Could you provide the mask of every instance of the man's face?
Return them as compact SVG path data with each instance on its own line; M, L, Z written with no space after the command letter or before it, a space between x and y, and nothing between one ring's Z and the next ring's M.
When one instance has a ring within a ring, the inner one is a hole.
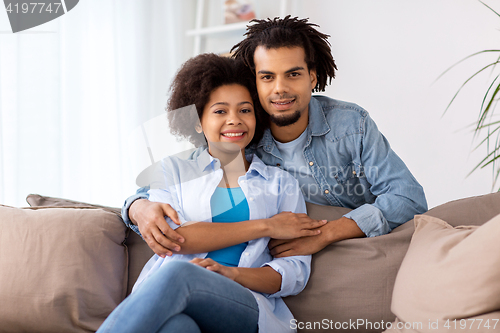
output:
M308 117L308 105L311 98L312 89L317 85L316 70L309 70L305 61L305 50L301 47L287 47L268 49L262 46L258 46L255 51L254 56L254 60L256 76L256 81L259 99L263 107L270 116L272 122L278 126L287 126L293 124L303 117Z

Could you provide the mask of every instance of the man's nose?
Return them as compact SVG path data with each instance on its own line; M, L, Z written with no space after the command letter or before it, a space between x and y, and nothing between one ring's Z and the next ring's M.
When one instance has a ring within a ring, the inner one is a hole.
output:
M274 82L275 82L274 89L274 94L280 94L287 93L288 91L288 87L286 79L280 76L277 76Z

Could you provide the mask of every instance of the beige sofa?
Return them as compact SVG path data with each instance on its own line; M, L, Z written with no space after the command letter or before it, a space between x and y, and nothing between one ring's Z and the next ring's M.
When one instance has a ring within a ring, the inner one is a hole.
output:
M500 332L500 323L494 327L500 316L500 247L500 218L493 219L500 211L500 192L446 203L399 227L389 234L380 237L348 240L334 244L313 256L312 273L309 283L301 294L284 299L298 321L291 323L300 332L382 332L392 324L392 330L408 332ZM141 269L152 253L140 237L126 229L120 217L119 209L30 194L26 200L32 207L26 208L0 207L0 332L94 332L113 309L130 291ZM333 219L345 213L345 208L311 206L307 208L312 217ZM473 327L463 330L460 319L469 319L466 325L473 323ZM487 319L490 327L483 326ZM453 228L460 225L470 226Z

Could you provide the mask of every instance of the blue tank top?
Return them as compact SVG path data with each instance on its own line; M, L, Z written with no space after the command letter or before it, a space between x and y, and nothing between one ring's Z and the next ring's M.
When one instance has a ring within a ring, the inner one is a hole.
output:
M237 222L249 220L249 206L243 192L240 187L232 188L225 188L217 187L211 198L212 222L224 223ZM207 258L211 258L221 264L228 266L237 267L240 260L241 255L249 242L239 244L207 253Z

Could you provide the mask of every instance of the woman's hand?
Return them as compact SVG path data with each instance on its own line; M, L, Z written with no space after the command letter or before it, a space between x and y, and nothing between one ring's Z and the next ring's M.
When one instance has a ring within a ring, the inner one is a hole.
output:
M269 237L276 239L291 239L308 236L314 236L319 234L322 232L319 228L326 224L327 220L316 220L312 219L306 214L300 213L300 214L289 212L282 212L264 220L269 229L268 231Z
M190 261L190 262L214 272L215 272L228 278L234 281L236 278L238 274L238 270L234 267L229 267L222 265L210 258L195 258Z

